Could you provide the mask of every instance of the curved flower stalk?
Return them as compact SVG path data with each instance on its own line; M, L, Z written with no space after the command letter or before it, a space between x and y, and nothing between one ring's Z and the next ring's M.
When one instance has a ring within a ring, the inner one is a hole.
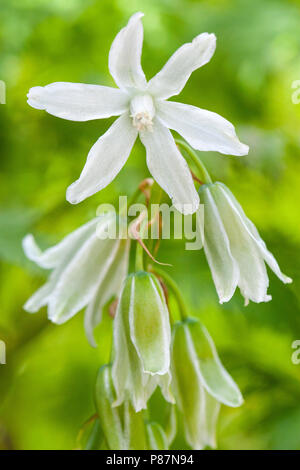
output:
M284 275L281 271L276 260L267 248L265 243L261 238L255 226L246 216L242 208L228 188L224 184L217 182L216 183L203 185L199 191L204 204L204 249L220 301L220 303L229 301L233 295L237 286L240 288L241 293L245 299L245 306L251 301L256 302L266 302L272 299L267 293L269 282L265 262L283 283L291 283L292 279Z
M223 366L219 358L212 339L204 326L196 319L189 318L174 325L172 344L172 380L177 406L183 415L185 436L187 443L194 449L201 449L207 446L216 447L216 425L221 403L233 407L239 407L243 402L243 398L237 386Z
M173 402L173 398L170 392L171 375L169 370L170 364L170 349L171 337L168 311L163 292L157 279L150 273L142 271L129 275L125 281L120 298L114 324L114 357L112 369L112 376L117 398L113 406L120 406L127 398L131 400L136 411L146 408L148 399L159 385L166 400Z
M36 244L32 235L27 235L23 241L23 246L26 256L43 268L52 270L48 280L26 303L23 308L31 313L36 313L42 306L48 305L48 317L53 323L61 324L67 321L83 308L86 307L84 322L87 336L92 345L96 347L93 335L93 329L101 320L102 309L112 296L119 294L124 279L127 273L129 248L130 240L113 239L106 237L107 232L112 224L116 224L116 214L112 212L95 218L68 235L58 244L42 252Z
M195 150L218 151L224 154L243 155L248 154L248 146L243 144L238 140L233 125L218 114L180 103L166 101L169 97L180 94L192 72L209 62L215 50L216 38L214 34L203 33L194 38L192 42L185 44L174 53L159 73L147 82L141 66L141 57L143 37L142 13L136 13L130 19L127 25L118 34L113 42L109 54L109 70L118 88L112 88L104 86L75 83L55 82L44 87L38 86L30 89L28 96L29 105L61 118L76 121L85 121L113 116L120 116L107 131L92 147L81 175L67 190L67 200L74 204L78 203L107 186L116 176L127 160L138 134L145 147L149 171L160 186L167 192L176 208L186 214L195 212L199 204L199 197L195 189L187 163L179 151L169 130L174 130L183 136Z

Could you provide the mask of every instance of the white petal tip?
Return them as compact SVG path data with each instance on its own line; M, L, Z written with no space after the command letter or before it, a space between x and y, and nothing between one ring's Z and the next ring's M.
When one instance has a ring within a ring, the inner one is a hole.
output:
M72 317L66 318L60 318L57 316L53 316L52 318L49 314L48 316L48 319L53 323L57 325L60 325L64 323Z
M249 146L245 144L241 144L241 151L240 156L248 155L249 151Z
M86 336L89 343L91 347L95 348L99 347L98 346L94 338L92 333L86 331Z
M28 93L27 96L28 99L27 102L30 106L36 109L43 110L45 109L45 105L42 102L43 97L45 90L45 88L41 86L37 86L31 88Z
M37 262L37 258L40 256L41 252L35 241L34 237L32 234L28 234L23 238L22 243L23 250L27 258L31 260L32 261Z
M155 371L153 371L145 370L143 367L143 373L148 374L151 376L162 376L168 373L170 368L170 364L168 362L167 366L163 369Z
M272 300L272 296L270 295L265 295L265 297L256 299L252 299L246 298L245 299L244 305L245 307L249 305L249 300L251 300L256 303L268 302Z
M144 13L142 12L137 12L135 13L130 17L129 22L135 21L141 19L143 16L144 18Z
M244 156L248 155L249 151L249 146L240 142L237 138L235 139L234 140L234 147L235 147L230 154L236 156ZM226 151L225 153L228 154L230 153Z
M84 198L79 197L74 195L73 192L73 190L74 188L72 184L67 190L66 193L66 199L69 203L73 204L77 204L81 202Z
M28 313L32 314L37 313L38 309L32 307L29 302L27 302L23 305L23 309Z
M195 37L192 41L192 43L195 43L202 42L204 38L211 41L211 42L216 44L216 39L217 39L214 33L212 33L204 32Z
M173 395L169 394L168 398L168 402L172 404L176 404L176 401Z
M25 254L28 247L30 248L35 242L34 243L34 238L32 234L27 234L22 240L22 245L25 252Z
M121 404L121 400L116 400L112 403L112 407L114 408L117 407Z
M197 203L191 204L192 203L183 204L177 203L173 204L176 210L183 214L184 215L190 215L196 212L199 207L200 201L200 199Z
M230 301L232 297L234 292L233 293L228 295L219 297L219 304L223 305L221 304L226 303Z
M242 406L244 404L244 400L242 396L241 394L236 402L233 402L227 405L233 408L236 408Z
M285 284L289 284L293 282L293 279L289 277L285 276L284 276L282 280L283 283Z

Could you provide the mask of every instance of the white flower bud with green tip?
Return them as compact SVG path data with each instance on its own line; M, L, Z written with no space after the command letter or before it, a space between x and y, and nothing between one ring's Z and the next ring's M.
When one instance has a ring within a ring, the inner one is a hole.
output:
M127 274L128 268L129 240L105 238L101 240L101 233L106 233L110 225L116 223L116 214L112 212L95 218L89 222L65 237L60 243L42 252L36 244L32 235L27 235L23 241L23 248L28 258L43 268L52 270L48 280L24 305L24 309L31 313L37 312L43 306L48 305L48 317L53 323L61 324L67 321L83 308L86 307L85 320L85 327L88 339L95 346L93 334L93 329L101 320L102 309L112 296L118 296L124 279Z
M127 400L121 406L117 407L112 406L115 399L115 394L111 374L111 365L104 365L99 371L96 384L95 393L95 400L97 412L108 447L112 450L143 450L147 449L147 437L142 412L136 413L131 403Z
M242 396L236 384L222 365L213 342L207 331L198 320L189 318L174 325L172 344L172 383L177 404L183 415L186 442L194 449L201 449L207 446L216 447L215 437L216 431L216 425L221 403L234 407L240 406L243 402Z
M166 100L182 91L192 72L209 62L214 53L216 45L215 34L203 33L197 36L189 43L183 45L174 53L161 70L148 83L141 66L141 57L143 37L142 13L138 12L131 17L128 23L118 34L112 44L109 54L109 70L118 88L77 83L56 82L43 87L39 86L30 89L28 95L28 105L64 119L76 121L85 121L113 116L120 116L91 149L80 177L67 189L67 200L74 204L78 203L104 188L114 179L126 162L138 135L145 147L148 168L153 177L171 198L175 207L183 213L193 213L198 209L199 197L195 189L189 167L177 147L169 129L175 130L191 144L195 149L205 151L218 151L225 154L244 155L248 153L248 146L241 143L238 139L233 125L218 114L192 106Z
M114 406L120 405L126 399L130 399L136 411L146 408L148 400L158 385L167 400L173 403L173 398L170 392L170 347L171 337L169 319L169 314L162 289L155 275L142 271L127 276L122 290L114 323L114 357L112 373L117 398Z
M201 186L199 191L204 205L204 249L220 301L220 303L229 301L235 292L236 287L240 288L241 293L245 299L245 306L251 300L255 302L266 302L272 299L267 293L269 282L265 262L283 283L289 283L293 280L284 275L281 271L276 260L267 248L265 243L261 238L255 226L246 216L242 208L228 188L224 184L217 182Z

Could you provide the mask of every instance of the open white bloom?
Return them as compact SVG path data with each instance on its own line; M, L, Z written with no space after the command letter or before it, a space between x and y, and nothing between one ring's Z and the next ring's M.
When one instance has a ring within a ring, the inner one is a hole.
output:
M269 283L265 262L269 266L282 282L291 284L292 280L281 272L276 260L267 248L265 243L261 238L255 226L246 216L242 208L228 188L224 184L218 182L211 184L203 185L200 190L201 195L204 205L204 249L217 291L221 303L229 301L233 295L237 285L245 299L245 306L251 299L254 303L271 301L271 296L267 294Z
M92 345L96 346L93 335L93 330L101 321L102 308L114 295L118 295L128 269L129 239L125 240L105 238L103 234L107 233L109 224L115 224L115 213L111 213L95 218L68 235L58 244L42 252L36 244L32 235L27 235L23 241L23 246L26 256L43 268L52 270L48 280L24 305L24 309L31 313L35 313L43 306L48 305L48 317L53 323L61 324L67 321L83 308L86 307L84 322L87 336Z
M193 71L209 62L215 50L216 39L214 34L203 33L197 36L193 41L182 46L174 53L159 73L147 83L141 64L141 55L143 38L142 13L136 13L130 19L126 27L119 32L112 44L109 55L109 70L119 88L112 88L104 86L59 82L40 87L31 88L28 94L28 104L37 109L42 109L55 116L74 121L85 121L113 116L120 116L90 150L85 166L79 178L67 189L67 200L74 204L78 203L107 186L117 175L127 160L138 134L146 149L148 167L155 180L169 195L177 209L184 213L194 213L199 205L199 197L195 189L187 163L177 148L169 128L181 134L195 149L206 151L218 151L225 154L243 155L248 153L248 146L239 142L232 124L217 114L190 105L165 101L172 96L179 94Z

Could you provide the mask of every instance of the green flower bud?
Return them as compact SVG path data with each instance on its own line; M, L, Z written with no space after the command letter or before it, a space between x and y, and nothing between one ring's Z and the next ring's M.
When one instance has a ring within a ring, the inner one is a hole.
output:
M165 431L167 439L169 446L171 445L175 438L177 433L177 425L176 406L174 405L168 405L169 407L167 418L165 426Z
M169 319L169 315L164 296L160 284L154 275L141 271L128 276L123 287L114 323L114 360L112 370L112 375L117 397L115 406L119 405L127 398L131 400L136 411L146 408L147 401L159 384L165 397L169 401L174 402L169 390L171 379L169 370L170 364L170 345L171 339Z
M144 423L142 413L136 413L131 404L127 399L121 406L117 407L112 406L115 399L115 393L112 381L110 365L106 365L100 368L97 379L96 386L95 400L97 410L102 427L104 436L109 449L114 450L142 450L147 449L147 443Z
M84 423L79 431L77 439L77 450L99 450L104 442L104 438L100 422L98 417L93 417Z
M160 424L156 422L151 422L146 424L146 429L148 441L148 449L153 450L168 450L169 446L167 436L164 430Z
M175 325L172 344L172 367L173 385L177 404L184 417L185 429L185 436L188 443L193 449L201 449L206 446L215 447L215 433L217 419L221 403L234 407L240 406L243 402L242 396L236 384L222 365L213 342L205 327L197 319L188 319Z

